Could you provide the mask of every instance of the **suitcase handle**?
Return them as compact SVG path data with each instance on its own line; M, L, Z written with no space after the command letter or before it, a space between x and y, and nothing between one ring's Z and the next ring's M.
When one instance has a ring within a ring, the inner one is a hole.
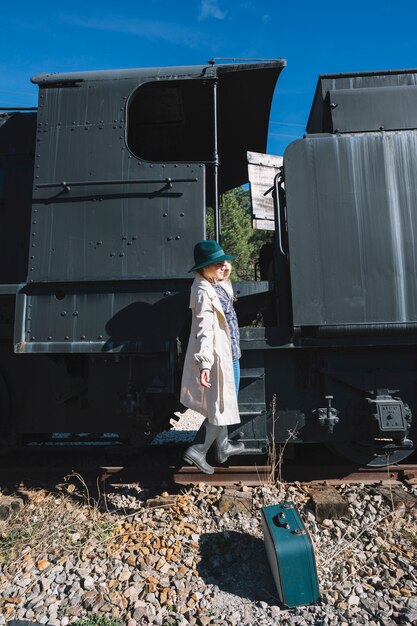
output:
M275 516L274 516L272 520L275 525L275 526L283 528L290 529L290 525L285 521L285 515L284 513L280 513Z
M289 523L285 521L285 513L281 512L273 517L272 520L275 525L276 526L280 528L290 529L290 525ZM301 535L305 535L307 531L303 528L298 528L291 531L291 534L299 536Z

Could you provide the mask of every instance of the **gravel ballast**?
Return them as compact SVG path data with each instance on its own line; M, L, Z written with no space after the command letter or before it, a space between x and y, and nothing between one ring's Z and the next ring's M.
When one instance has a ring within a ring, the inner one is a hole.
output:
M132 484L109 488L109 492L93 500L80 476L74 476L55 493L42 490L25 490L9 495L14 502L0 527L0 626L16 619L58 626L64 626L93 613L102 613L130 626L153 624L159 626L216 625L236 626L325 624L343 626L354 624L393 626L397 624L417 624L417 510L411 505L393 510L393 502L374 485L340 485L337 490L348 506L348 517L316 521L308 487L302 484L237 487L234 494L223 488L203 484L183 490L181 494L156 494ZM260 512L262 507L282 501L294 501L315 545L321 599L317 605L287 610L279 603L264 549ZM417 495L417 488L402 486L409 496Z

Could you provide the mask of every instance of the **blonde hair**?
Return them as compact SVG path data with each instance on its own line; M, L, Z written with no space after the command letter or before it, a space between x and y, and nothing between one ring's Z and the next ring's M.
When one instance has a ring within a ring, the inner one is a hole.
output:
M226 267L226 269L224 273L222 281L223 280L229 280L231 275L232 267L231 263L229 261L225 261L224 263Z

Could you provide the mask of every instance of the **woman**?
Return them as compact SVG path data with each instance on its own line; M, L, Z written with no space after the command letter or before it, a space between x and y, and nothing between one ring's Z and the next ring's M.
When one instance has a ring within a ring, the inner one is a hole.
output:
M225 462L230 456L242 453L244 449L244 443L233 444L228 441L228 425L239 423L240 419L237 401L237 394L239 383L239 360L240 356L238 323L233 305L233 290L229 280L230 266L227 262L234 259L232 255L227 255L215 240L202 240L194 248L195 265L190 271L197 272L191 288L190 307L192 311L192 325L185 359L181 392L181 401L185 406L198 412L206 418L203 423L192 446L187 449L184 455L184 460L197 466L202 472L210 474L215 470L206 462L206 455L211 445L215 443L218 462Z

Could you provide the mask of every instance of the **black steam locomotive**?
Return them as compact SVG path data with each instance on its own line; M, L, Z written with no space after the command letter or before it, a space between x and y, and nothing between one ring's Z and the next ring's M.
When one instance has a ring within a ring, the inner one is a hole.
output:
M206 237L206 209L213 209L216 238L221 238L221 194L248 181L248 152L255 226L274 229L274 244L265 246L260 256L260 279L236 283L242 343L242 379L239 400L242 423L230 429L230 437L244 440L247 454L265 453L272 436L278 442L326 442L339 453L362 465L381 465L405 459L413 450L411 424L417 401L417 70L320 76L305 137L291 144L281 160L265 155L271 99L285 60L230 64L37 75L31 80L39 86L38 111L3 111L0 116L0 431L2 447L47 433L116 433L139 446L168 425L172 412L178 409L178 393L189 325L188 296L194 243Z

